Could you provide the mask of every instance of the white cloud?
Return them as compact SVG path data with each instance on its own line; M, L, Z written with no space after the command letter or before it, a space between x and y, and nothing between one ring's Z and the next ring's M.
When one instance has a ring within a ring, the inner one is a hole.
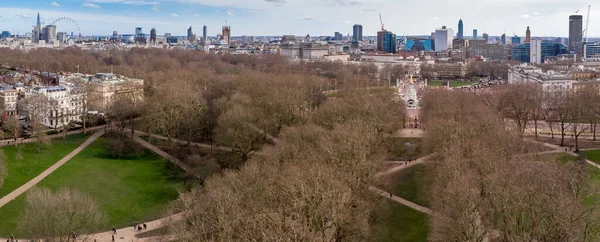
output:
M234 11L232 10L228 10L227 13L227 15L234 15Z
M343 24L352 24L352 22L348 21L342 21Z
M198 14L194 14L194 16L199 17L197 16L201 16Z
M156 2L141 1L137 0L139 1L125 1L121 2L124 4L135 5L157 5L160 3Z
M55 1L50 4L55 7L60 7L60 4Z
M532 15L537 16L541 15L537 12L533 12Z
M32 18L30 17L29 16L25 14L19 13L20 14L15 14L18 18L27 19Z
M312 16L306 16L305 15L304 20L315 20L316 18Z
M151 7L150 9L155 12L160 12L160 8L159 10L158 6L154 5L156 6Z
M436 21L441 19L438 17L433 17L433 20L437 20Z
M83 3L82 6L92 8L101 8L100 6L92 3Z
M523 18L527 19L530 18L530 15L526 14L524 14L519 17Z
M172 12L171 16L176 17L178 17L180 15L173 13Z

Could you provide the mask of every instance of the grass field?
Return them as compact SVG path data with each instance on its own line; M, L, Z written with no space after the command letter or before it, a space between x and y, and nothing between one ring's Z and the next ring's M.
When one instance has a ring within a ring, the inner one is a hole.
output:
M8 146L2 147L7 163L8 173L3 185L0 189L0 198L6 195L35 177L79 146L89 136L81 134L77 134L69 136L64 140L60 138L52 140L52 146L45 148L39 154L35 144L31 143L17 146Z
M372 236L370 241L426 241L429 230L429 217L425 214L400 204L385 199L380 201L377 208L372 215L371 226ZM427 183L424 177L425 165L417 165L398 172L390 177L389 184L385 185L384 189L391 192L395 195L416 203L423 206L429 206L429 203L426 191L427 187Z
M583 153L587 159L594 162L598 164L600 164L600 150L589 150L587 151L583 151Z
M421 145L423 139L419 138L394 137L389 141L390 145L389 149L390 153L388 157L389 160L408 160L409 158L413 160L420 158L423 155L421 151Z
M450 87L455 87L468 86L472 84L473 84L473 82L463 81L450 81ZM445 84L443 84L447 81L437 80L431 80L433 81L428 81L427 84L429 86L437 87L441 86L445 86Z
M98 231L109 230L112 225L119 228L129 226L135 221L148 221L161 217L164 210L168 204L178 196L177 189L183 187L180 180L183 173L168 162L148 151L139 157L129 157L118 159L111 158L107 155L105 138L100 138L87 148L41 182L37 187L47 187L55 191L62 187L68 187L84 191L93 197L108 217L108 223L102 228L98 228ZM25 196L23 195L0 209L0 237L6 237L16 232L17 221L25 208Z
M412 242L427 241L427 237L429 232L429 226L428 228L429 219L427 215L410 208L385 199L386 200L381 200L371 218L371 237L369 241L386 242Z
M427 195L427 182L425 179L425 165L420 164L400 171L393 175L389 191L398 196L425 207L429 207L429 201Z

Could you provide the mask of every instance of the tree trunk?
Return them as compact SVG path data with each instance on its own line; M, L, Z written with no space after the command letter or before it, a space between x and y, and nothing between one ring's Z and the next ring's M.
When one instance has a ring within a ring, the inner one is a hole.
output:
M552 123L547 122L550 128L551 134L551 139L555 139L553 129Z
M573 125L574 128L573 128L575 140L575 152L578 152L579 151L578 142L578 138L580 134L580 133L577 132L577 125Z
M537 123L538 125L537 119L535 119L534 122L535 135L536 141L538 138L538 127Z
M564 146L565 130L565 123L563 122L562 121L560 125L561 127L561 141L560 146Z
M84 135L87 134L87 116L85 113L83 116L82 114L83 124L83 133Z
M597 126L596 122L593 122L592 127L593 131L592 129L593 133L593 140L596 141L596 128L597 128L596 124Z

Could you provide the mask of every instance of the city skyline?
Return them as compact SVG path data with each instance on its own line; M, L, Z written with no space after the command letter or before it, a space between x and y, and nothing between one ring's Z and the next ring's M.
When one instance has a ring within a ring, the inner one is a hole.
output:
M457 20L462 19L464 23L464 33L476 29L494 36L499 36L505 32L508 36L518 35L523 36L527 26L531 27L533 36L567 37L569 33L568 17L578 10L587 18L585 12L588 3L580 0L570 1L566 3L556 0L550 4L540 5L537 0L509 1L494 0L486 2L484 7L472 0L460 0L455 4L449 5L437 0L427 0L421 4L406 6L391 0L312 0L293 2L289 0L259 0L251 1L231 0L225 1L209 0L73 0L55 1L23 0L3 3L1 8L0 29L22 34L30 32L39 11L45 25L60 17L70 17L79 23L83 35L109 35L115 30L122 34L133 33L134 28L139 26L146 30L155 27L159 33L167 32L184 37L189 26L199 29L207 24L209 36L216 36L226 22L235 29L233 36L249 35L262 36L274 36L286 34L320 36L331 36L335 32L340 32L345 36L352 33L353 24L362 24L364 36L375 36L380 27L378 13L382 14L385 28L399 36L410 35L425 35L444 25L456 28ZM595 10L592 5L589 37L600 37L600 26L594 20L596 15L600 20L600 10ZM494 8L494 16L484 10L489 8ZM394 9L402 9L404 14L399 14ZM71 31L67 25L62 31ZM265 29L265 23L279 23L269 25Z

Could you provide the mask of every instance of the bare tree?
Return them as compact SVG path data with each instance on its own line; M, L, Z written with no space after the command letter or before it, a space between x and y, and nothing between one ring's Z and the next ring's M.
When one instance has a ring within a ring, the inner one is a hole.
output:
M516 123L518 131L522 134L524 133L528 123L533 119L534 114L536 114L538 102L536 98L539 92L537 87L529 84L516 84L512 85L509 85L507 89L500 98L499 107L503 115ZM537 129L536 134L537 136Z
M99 228L105 226L106 216L100 212L100 209L92 197L76 190L72 190L64 188L54 193L46 188L37 188L28 192L27 197L27 206L18 224L19 230L25 237L33 239L35 241L72 241L89 240L89 236Z
M21 136L22 130L22 125L19 120L17 116L9 116L2 125L2 129L3 129L5 134L7 134L12 138L14 139L14 145L17 146L17 139Z

